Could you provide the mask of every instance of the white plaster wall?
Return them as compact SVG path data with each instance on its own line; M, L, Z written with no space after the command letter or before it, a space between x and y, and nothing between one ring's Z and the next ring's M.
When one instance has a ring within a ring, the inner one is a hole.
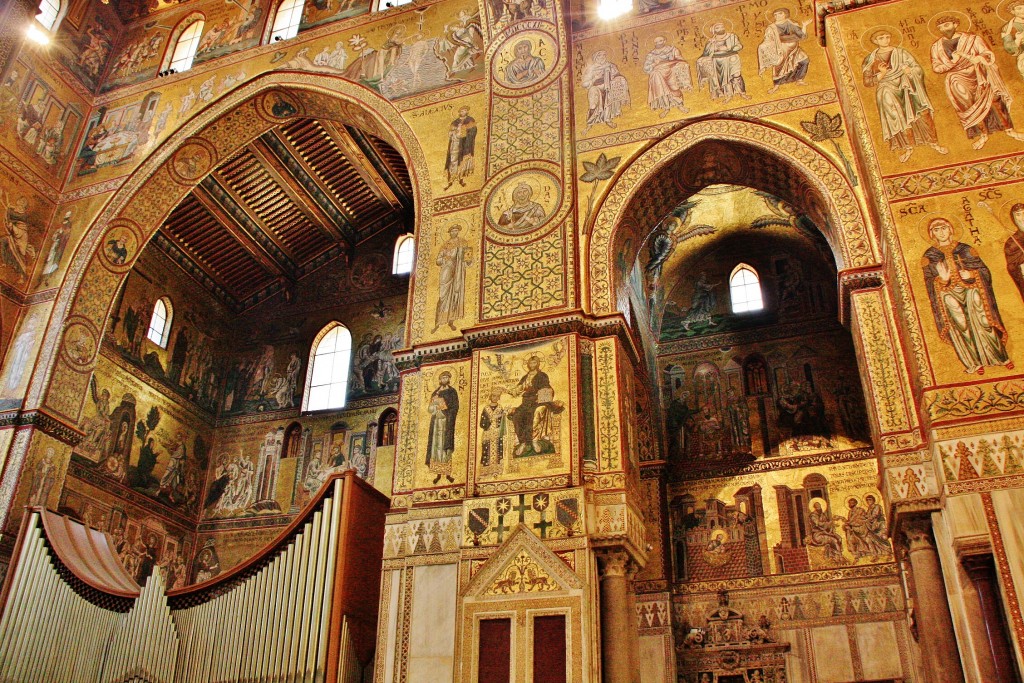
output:
M1024 548L1024 525L1021 521L1024 516L1024 489L1007 489L992 492L992 500L1000 532L1002 537L1015 590L1019 600L1024 600ZM1018 662L1024 667L1024 643L1016 642L1011 626L1011 635L1017 652ZM1006 591L1003 587L1004 602L1006 599ZM1005 614L1010 615L1009 610L1004 609Z
M640 659L640 677L641 683L663 683L675 681L674 672L670 672L666 666L666 662L674 655L672 635L657 635L643 636L639 637Z
M898 649L896 646L897 640L894 624L890 622L872 622L856 624L854 628L858 650L860 654L865 679L880 679L904 677Z
M815 683L843 683L856 680L846 627L842 625L812 628L811 635L814 651L815 668L817 674Z
M779 642L790 644L791 648L789 652L785 654L788 683L808 683L813 680L810 675L810 659L808 655L804 631L800 629L780 630L778 636Z
M419 566L414 569L413 598L410 627L408 671L408 683L445 683L453 681L457 582L457 564Z
M385 663L382 683L388 683L394 680L397 634L398 607L401 590L401 571L390 571L385 574L383 581L390 584L390 591L387 615L386 628L387 638L385 646Z

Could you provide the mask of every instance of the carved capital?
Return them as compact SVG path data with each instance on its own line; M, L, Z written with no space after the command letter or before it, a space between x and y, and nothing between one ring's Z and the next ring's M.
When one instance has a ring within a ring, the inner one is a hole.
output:
M628 552L621 548L601 548L595 550L601 580L612 577L621 577L628 578L636 573L635 563Z
M989 554L974 554L965 556L961 559L961 563L971 581L976 584L980 582L988 582L994 580L996 569L995 561L993 555Z
M906 539L909 552L929 549L934 551L935 547L932 532L932 524L930 519L926 517L915 517L902 521L901 529Z

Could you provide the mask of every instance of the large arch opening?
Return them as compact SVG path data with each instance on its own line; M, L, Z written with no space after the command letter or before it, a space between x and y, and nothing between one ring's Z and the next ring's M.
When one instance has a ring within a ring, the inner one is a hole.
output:
M81 430L84 438L73 448L60 510L112 535L124 562L141 578L155 562L170 568L172 586L214 576L251 557L287 523L332 472L350 469L374 482L377 420L382 408L397 405L398 377L391 351L404 345L411 275L392 275L393 248L400 234L417 234L430 202L412 169L426 165L414 137L390 103L352 83L298 74L270 74L240 88L196 116L155 152L125 183L84 239L55 307L55 315L30 390L30 400ZM310 347L318 332L334 320L352 331L346 404L343 408L301 413ZM170 300L174 311L163 348L146 335L156 299Z
M706 616L693 594L714 589L721 582L822 570L842 577L860 567L893 562L857 353L849 331L840 321L842 272L874 265L876 247L844 173L817 152L784 132L753 123L704 121L692 125L656 145L621 171L597 211L590 238L590 303L595 314L622 314L639 339L653 400L661 416L662 458L642 464L642 479L659 482L643 490L643 509L660 512L648 529L653 558L637 579L672 586L674 609L690 626L702 625Z

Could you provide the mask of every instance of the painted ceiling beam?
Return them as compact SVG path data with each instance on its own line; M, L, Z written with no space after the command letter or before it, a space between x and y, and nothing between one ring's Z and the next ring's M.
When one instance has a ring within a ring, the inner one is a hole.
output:
M372 190L379 200L399 210L404 208L403 202L398 197L384 178L384 174L389 174L387 167L382 164L380 158L372 158L368 156L354 139L346 127L340 127L329 121L322 121L321 124L333 141L353 166L367 185Z
M152 243L174 263L212 295L236 314L242 310L242 305L237 298L230 293L225 285L219 278L181 248L172 237L165 235L163 231L157 231L153 239Z
M405 210L410 211L412 206L412 199L386 163L365 133L351 126L344 126L345 131L362 152L364 156L384 181Z
M297 182L309 195L320 209L332 217L335 225L340 231L349 246L354 247L360 240L358 231L351 221L344 213L342 207L333 201L333 193L313 168L309 166L295 147L281 136L276 128L259 137L274 154Z
M261 224L257 221L237 202L228 189L222 186L213 175L205 177L193 191L195 196L226 228L239 243L269 272L277 276L295 280L297 268L295 264L275 242Z
M248 150L261 162L263 169L281 188L288 197L308 219L311 223L315 225L332 241L347 241L346 237L333 218L323 211L317 203L301 186L288 169L279 161L274 153L262 139L256 139L248 146Z

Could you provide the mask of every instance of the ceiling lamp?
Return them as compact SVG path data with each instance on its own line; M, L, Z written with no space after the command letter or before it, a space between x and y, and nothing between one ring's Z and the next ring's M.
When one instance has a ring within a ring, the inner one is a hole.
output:
M632 0L600 0L597 12L599 18L606 21L614 19L632 11L633 7Z

